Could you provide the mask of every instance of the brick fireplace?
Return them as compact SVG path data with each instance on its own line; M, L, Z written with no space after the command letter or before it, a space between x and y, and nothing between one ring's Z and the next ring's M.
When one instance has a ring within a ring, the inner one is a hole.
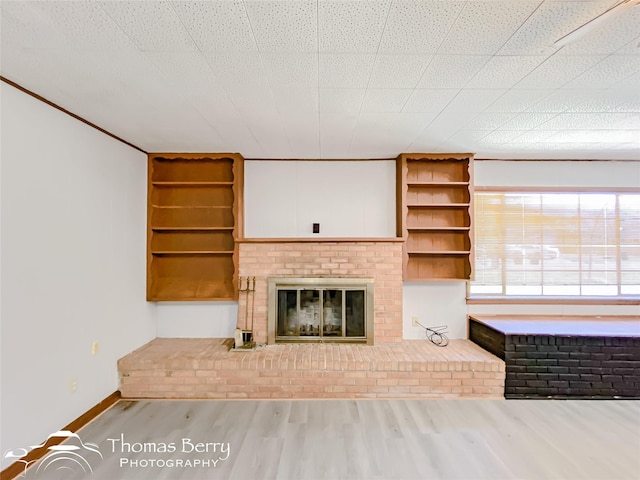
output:
M251 239L239 241L238 277L255 277L255 290L252 294L240 293L238 309L238 325L243 329L247 316L249 325L253 317L254 340L258 343L267 343L268 336L269 280L273 278L336 279L349 279L368 278L373 279L373 304L372 337L367 342L375 344L402 342L402 239L391 238L370 240L322 239Z

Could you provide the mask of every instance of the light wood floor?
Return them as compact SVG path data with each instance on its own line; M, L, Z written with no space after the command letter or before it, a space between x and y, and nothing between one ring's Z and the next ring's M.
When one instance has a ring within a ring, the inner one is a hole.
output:
M90 478L97 480L154 479L428 479L640 479L640 401L450 400L266 400L225 401L121 401L79 432L83 441L96 443L105 459L94 463L93 477L74 476L68 471L47 471L43 478ZM156 468L141 466L144 460L211 460L210 467ZM122 438L136 449L146 442L150 444L175 443L175 453L122 453ZM228 452L220 452L220 445L209 445L209 453L184 452L199 442L229 444ZM119 466L122 458L129 462L138 461L138 467Z

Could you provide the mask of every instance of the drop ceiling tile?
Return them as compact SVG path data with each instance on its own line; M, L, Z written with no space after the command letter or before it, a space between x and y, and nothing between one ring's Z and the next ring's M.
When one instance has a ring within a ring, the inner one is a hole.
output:
M316 112L312 114L291 114L282 116L282 122L286 137L291 150L292 158L320 158L319 118Z
M255 39L261 52L318 52L317 17L317 7L316 2L311 0L283 1L259 1L245 0L245 4Z
M376 59L374 54L333 54L323 53L319 55L319 86L322 88L366 88Z
M320 142L321 158L347 158L349 147L356 123L357 116L353 114L320 114L319 118L320 122Z
M286 86L276 85L271 88L277 108L281 113L285 114L295 113L306 114L310 112L318 112L319 108L319 96L317 88L313 88L297 86Z
M446 133L447 137L459 130L464 129L467 124L472 121L477 114L473 112L450 112L444 111L437 116L428 126L426 131L431 132L439 132Z
M557 40L573 29L598 15L602 10L605 2L592 1L544 2L504 45L499 51L499 55L537 55L541 54L550 55L559 49L552 44Z
M619 81L623 80L639 71L640 71L640 55L611 55L577 77L571 82L567 84L567 88L606 88Z
M593 29L578 39L571 43L566 45L560 50L559 54L576 55L610 54L625 46L640 35L640 9L636 6L630 10L602 25ZM604 2L600 10L604 11L611 6L611 2ZM632 54L635 52L627 52Z
M397 128L407 132L414 137L421 133L437 116L438 114L434 112L432 113L414 113L402 112L397 115L396 120Z
M638 54L638 45L640 45L640 36L637 36L614 52L614 54L631 55Z
M406 151L413 152L432 152L436 153L440 151L439 149L444 140L442 136L426 131L415 138L411 144L407 147ZM454 148L444 148L444 151L451 152L457 150Z
M288 86L313 87L318 87L318 56L314 53L287 53L283 54L263 53L261 56L263 65L271 85Z
M640 142L640 133L633 130L577 130L569 131L559 132L552 136L547 138L544 142L571 143L598 143L611 144Z
M347 1L343 0L325 0L318 3L319 48L321 53L333 52L352 53L375 53L378 49L389 10L390 0Z
M592 90L588 98L584 101L575 105L567 110L567 112L591 112L595 113L618 112L635 112L640 106L640 84L639 89L634 92L628 92L624 90L613 89L601 90Z
M55 46L73 50L117 51L135 48L133 43L99 5L93 2L82 2L45 1L41 2L28 2L33 7L32 14L61 34L51 38L55 41L64 39L63 43ZM44 35L49 34L45 28Z
M186 94L207 94L222 87L215 76L209 64L200 52L145 52L143 54L155 67L158 72L176 89L181 91Z
M526 110L542 100L552 94L554 90L548 89L542 90L519 90L513 89L508 91L485 110L487 112L521 112Z
M534 89L539 88L543 89L563 87L589 69L605 58L604 56L563 56L555 55L547 60L534 70L516 85L518 89Z
M169 2L164 1L156 2L144 2L129 1L125 2L99 1L98 4L125 33L138 48L143 51L179 51L184 52L197 51L197 47L193 41Z
M367 89L361 109L362 112L371 113L396 113L401 111L412 91L411 89Z
M491 133L486 131L466 130L459 130L455 135L455 136L447 138L447 142L454 142L458 145L463 145L467 144L469 145L476 146L480 145L482 139Z
M427 55L390 55L385 54L376 56L376 60L369 83L369 88L415 88L431 57Z
M402 111L407 113L416 112L433 112L437 113L442 111L461 90L456 89L417 89L412 92Z
M389 148L390 143L396 147L404 144L407 142L392 134L397 118L397 114L381 113L362 113L358 116L351 144L351 149L355 148L361 151L369 145L374 145L379 149ZM378 155L386 155L382 151Z
M259 53L228 53L204 52L204 56L218 80L225 88L242 87L248 88L254 86L258 88L265 88L269 86L269 82Z
M212 106L204 102L196 106L196 107L206 121L215 126L220 136L224 141L226 147L223 151L227 151L240 152L248 158L250 152L254 152L261 151L261 147L248 129L239 113L232 104L232 110L227 108L223 109L214 104ZM251 153L252 157L256 153ZM208 106L214 108L207 108Z
M514 113L488 113L484 112L476 115L461 127L470 130L485 130L492 131L500 127L508 122L517 115Z
M468 83L464 88L510 88L521 80L534 69L544 61L545 57L539 56L494 56Z
M269 87L246 87L240 85L226 88L226 91L231 101L243 117L244 120L254 114L261 114L262 118L266 118L270 115L275 115L278 111L273 95Z
M640 115L636 114L624 114L620 113L618 114L601 114L603 122L610 121L611 128L624 129L631 129L640 130Z
M517 143L521 145L535 143L543 141L548 138L557 133L555 130L550 131L548 130L531 130L523 133L511 142L512 144Z
M64 32L60 30L40 8L38 3L34 2L4 1L0 3L0 30L1 46L4 54L10 50L18 48L29 49L48 48L46 49L61 48L69 44Z
M492 57L488 55L435 55L428 64L418 84L418 88L463 88L475 75Z
M592 95L592 90L584 89L561 89L563 90L558 90L526 109L531 112L554 112L558 113L563 112L587 100Z
M633 125L636 121L634 117L640 118L640 117L634 114L624 113L561 113L539 127L545 130L577 130L600 129L623 129L640 128L640 123L637 127Z
M286 134L279 114L251 112L250 114L241 116L245 124L264 152L269 152L263 158L291 158L292 155Z
M443 42L438 53L447 54L495 54L537 8L540 2L522 0L517 2L485 1L470 1L466 3L454 25Z
M534 129L554 118L558 114L552 113L522 113L499 127L499 130L507 131L528 130Z
M620 81L615 84L615 88L619 89L623 89L626 91L637 92L638 88L640 84L640 72L638 72Z
M201 51L222 52L256 52L257 48L249 20L243 2L239 0L222 0L218 1L182 1L170 2L191 37Z
M319 111L324 114L329 113L355 113L359 112L365 93L365 89L319 89Z
M489 133L480 140L481 145L488 145L493 146L500 145L511 142L513 140L517 137L526 132L523 130L511 130L498 130Z
M463 1L435 1L397 0L392 3L379 51L383 53L397 53L432 54L437 52L442 41L453 24L464 5Z
M397 115L394 127L394 132L405 141L405 148L399 151L410 151L409 147L426 129L433 121L437 117L438 113L406 113L402 112Z
M446 107L446 112L482 112L490 105L494 103L500 96L504 94L504 90L494 89L463 89Z

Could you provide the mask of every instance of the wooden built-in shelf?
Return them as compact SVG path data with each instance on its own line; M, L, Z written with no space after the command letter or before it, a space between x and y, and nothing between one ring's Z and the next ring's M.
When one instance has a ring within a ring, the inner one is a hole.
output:
M447 226L429 226L427 227L408 227L406 228L408 232L429 232L450 231L469 231L471 227L469 226L465 227Z
M412 250L407 252L409 256L410 255L420 255L424 256L431 255L437 256L452 255L469 255L470 251L468 250L454 251L456 250L449 250L427 251L429 250L422 251L418 251Z
M170 255L232 255L235 253L232 251L217 251L213 250L205 251L206 250L200 251L195 251L183 250L185 251L177 250L168 250L164 251L151 251L152 255L165 255L163 256Z
M232 231L236 228L232 227L171 227L153 226L150 228L154 231Z
M148 240L147 299L151 301L202 300L232 300L237 298L237 245L234 238L242 235L242 184L243 158L238 154L149 154L148 207Z
M468 209L470 205L469 203L435 203L427 204L429 203L418 204L408 203L406 206L410 208L427 208L431 209L440 208L459 208Z
M233 186L235 182L205 182L191 181L183 182L161 181L153 182L152 181L152 185L157 186L163 186L186 187L197 187L201 186L205 187L212 186Z
M409 188L414 186L421 187L439 187L443 186L448 187L468 187L470 182L423 182L411 181L406 183Z
M403 274L405 280L413 281L469 279L472 273L470 256L472 233L471 221L472 183L472 155L424 154L401 154L397 160L397 216L398 222L397 235L405 240L403 251Z

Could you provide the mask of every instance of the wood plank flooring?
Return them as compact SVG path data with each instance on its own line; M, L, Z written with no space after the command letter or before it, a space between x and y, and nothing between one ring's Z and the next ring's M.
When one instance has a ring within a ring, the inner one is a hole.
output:
M72 468L44 471L45 476L31 477L32 469L25 478L114 480L279 479L599 479L607 480L640 479L640 401L444 400L377 400L121 401L79 432L83 442L93 442L99 446L104 459L92 462L93 476L71 473ZM162 444L175 446L175 452L159 452ZM163 468L151 465L152 461L164 464ZM198 453L195 448L210 451Z

